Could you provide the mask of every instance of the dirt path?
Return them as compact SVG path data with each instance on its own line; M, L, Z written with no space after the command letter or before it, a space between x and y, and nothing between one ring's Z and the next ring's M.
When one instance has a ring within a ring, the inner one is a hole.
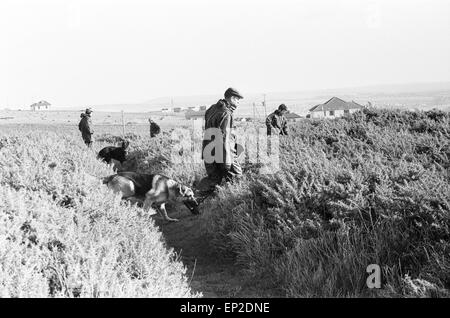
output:
M192 279L190 285L193 290L198 292L202 292L204 297L269 297L274 296L273 291L264 291L256 286L261 285L256 281L250 281L243 275L242 270L230 262L224 261L213 254L212 249L206 236L202 229L202 221L201 217L192 215L182 204L174 208L168 206L168 210L170 217L179 219L179 222L168 223L160 219L156 219L156 225L159 226L166 240L168 246L174 248L177 254L181 256L181 260L188 269L188 277Z

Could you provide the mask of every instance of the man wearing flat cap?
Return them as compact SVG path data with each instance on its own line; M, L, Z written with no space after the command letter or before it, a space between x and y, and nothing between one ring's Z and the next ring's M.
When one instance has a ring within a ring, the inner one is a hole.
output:
M91 117L92 110L89 108L87 108L84 113L80 114L81 119L78 126L81 132L83 140L88 147L91 147L92 143L92 135L94 132L92 128L92 124Z
M288 135L287 130L287 121L284 115L288 112L287 107L285 104L281 104L277 109L266 118L267 135L272 135L273 131L277 132L281 135Z
M223 179L230 181L236 177L242 175L242 168L237 160L236 141L232 134L233 120L233 112L238 107L240 100L244 98L235 88L228 88L224 94L224 99L220 99L217 103L211 106L205 113L205 132L203 140L202 155L208 177L206 188L213 191L216 185L220 184ZM204 188L205 182L200 182L199 188Z

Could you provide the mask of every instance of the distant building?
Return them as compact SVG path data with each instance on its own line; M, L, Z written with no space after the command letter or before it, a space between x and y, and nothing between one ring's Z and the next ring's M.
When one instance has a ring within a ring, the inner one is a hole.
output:
M205 111L187 111L185 114L186 119L191 120L203 120L205 116Z
M162 108L161 112L162 111L164 113L170 112L171 111L170 108Z
M193 106L189 107L188 106L188 111L196 111L200 110L199 107Z
M199 109L201 111L206 111L207 107L208 106L200 106Z
M316 105L309 110L310 114L309 118L335 118L340 117L344 115L350 114L360 110L365 107L353 101L352 102L348 102L336 97L334 97L329 100L323 104Z
M303 117L295 113L290 113L292 112L285 114L285 117L288 122L297 122L301 120L302 118Z
M44 100L43 100L41 101L40 101L31 105L30 106L30 107L32 111L45 110L49 110L51 105L51 104Z
M181 110L181 107L177 107L173 108L173 111L176 112L181 112L182 108Z

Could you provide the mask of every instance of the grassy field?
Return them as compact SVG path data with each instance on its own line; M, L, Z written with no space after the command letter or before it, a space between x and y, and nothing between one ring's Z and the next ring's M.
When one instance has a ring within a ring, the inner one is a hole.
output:
M103 186L99 178L113 173L112 168L97 160L95 152L86 148L74 127L25 127L2 126L0 142L0 296L5 297L197 297L202 295L190 290L185 266L181 263L174 251L167 247L161 233L149 216L142 213L140 209L122 203L120 199Z
M23 125L35 124L44 125L52 125L77 126L80 120L80 115L84 110L77 111L55 110L48 111L8 110L3 110L0 110L0 125L16 124ZM148 118L151 118L155 121L163 128L173 127L187 122L186 121L184 113L176 114L166 114L159 112L129 112L125 110L123 116L123 120L126 130L132 129L133 126L148 126ZM122 113L118 112L94 111L92 114L92 121L95 126L112 126L122 129Z
M258 164L243 163L245 175L240 181L222 186L217 195L204 201L200 217L186 216L179 205L168 207L169 213L181 213L185 216L176 224L158 226L138 208L127 206L100 184L98 178L112 173L111 168L95 159L96 152L104 146L117 143L120 132L116 126L94 126L96 142L92 151L85 148L75 125L0 125L0 184L1 252L0 295L7 296L99 297L104 296L196 297L198 291L205 290L214 270L192 290L187 278L192 270L186 268L171 247L197 245L188 253L212 252L217 262L230 262L240 276L224 295L235 295L232 291L250 283L259 290L251 296L276 295L296 297L448 297L450 285L450 129L450 114L438 111L420 112L366 110L350 117L333 120L303 121L292 126L290 136L280 140L280 170L272 174L258 174ZM195 162L189 152L180 153L181 160L174 164L169 126L156 138L149 139L146 126L135 125L126 131L130 144L130 159L124 169L145 172L161 172L189 185L205 175L202 163ZM377 263L381 269L381 289L368 289L366 267ZM227 281L232 276L214 275Z

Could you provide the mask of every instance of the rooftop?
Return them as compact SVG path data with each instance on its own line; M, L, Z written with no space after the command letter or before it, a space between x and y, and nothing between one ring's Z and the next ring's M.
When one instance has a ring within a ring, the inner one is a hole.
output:
M323 104L319 104L313 107L309 110L310 112L325 111L345 110L354 109L359 109L364 108L363 106L353 101L351 102L347 102L337 97L332 97L332 98Z

